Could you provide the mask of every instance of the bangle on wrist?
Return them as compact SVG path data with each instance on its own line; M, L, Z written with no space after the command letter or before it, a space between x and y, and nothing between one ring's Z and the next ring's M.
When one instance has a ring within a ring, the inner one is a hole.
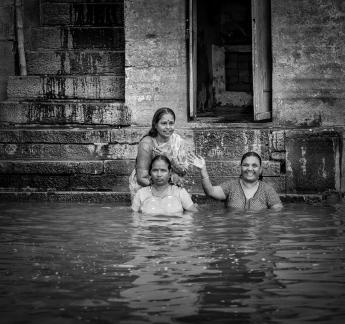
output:
M208 174L207 176L202 176L202 180L206 179L210 179L209 178Z

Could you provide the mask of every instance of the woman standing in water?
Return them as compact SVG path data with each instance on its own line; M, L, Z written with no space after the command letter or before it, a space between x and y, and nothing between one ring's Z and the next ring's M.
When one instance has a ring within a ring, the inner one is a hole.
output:
M275 209L280 209L283 207L280 199L277 193L272 186L262 181L262 161L260 155L255 152L247 152L242 157L240 165L241 165L241 173L239 178L237 179L224 182L217 186L213 186L209 178L204 158L193 156L191 160L195 166L199 168L202 178L202 182L203 188L206 194L211 197L218 200L225 200L227 207L240 208L238 209L260 210L268 208Z
M167 156L171 162L172 167L171 174L171 181L176 184L180 185L184 182L182 177L186 174L188 167L184 147L184 140L179 135L174 132L175 122L175 114L173 110L169 108L164 107L157 110L154 115L152 121L152 126L148 134L143 137L139 143L135 169L133 171L129 179L129 187L132 199L139 189L150 185L150 181L149 168L153 157L159 154Z
M138 190L133 199L132 206L132 210L137 212L140 211L147 214L174 214L181 213L184 211L197 211L197 210L189 194L185 189L169 183L171 175L172 166L170 161L165 155L158 155L153 158L149 168L149 173L151 180L151 185L142 188Z

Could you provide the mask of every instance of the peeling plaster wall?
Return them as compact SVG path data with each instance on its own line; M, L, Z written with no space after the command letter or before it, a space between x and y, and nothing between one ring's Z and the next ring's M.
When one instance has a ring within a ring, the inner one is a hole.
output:
M178 123L183 123L187 121L187 82L185 24L185 0L125 0L125 6L126 70L126 78L125 97L126 105L131 109L133 124L144 125L150 125L154 110L166 105L175 111Z
M276 124L285 125L327 126L332 125L345 125L344 109L345 105L345 22L345 4L343 0L272 0L272 35L273 57L273 119Z

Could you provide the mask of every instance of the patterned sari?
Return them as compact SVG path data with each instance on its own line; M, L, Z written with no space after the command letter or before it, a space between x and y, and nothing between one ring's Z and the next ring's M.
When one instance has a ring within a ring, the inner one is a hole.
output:
M166 155L172 163L172 180L174 177L174 173L181 177L184 176L187 171L189 165L186 159L186 152L185 141L177 133L173 133L170 138L168 142L161 144L157 144L156 138L152 138L151 137L152 141L151 145L146 144L146 146L142 148L147 151L151 151L151 159L155 156L161 154ZM133 198L136 192L143 187L137 182L136 167L132 172L129 178L129 187L131 195L131 198ZM141 143L138 144L141 145Z

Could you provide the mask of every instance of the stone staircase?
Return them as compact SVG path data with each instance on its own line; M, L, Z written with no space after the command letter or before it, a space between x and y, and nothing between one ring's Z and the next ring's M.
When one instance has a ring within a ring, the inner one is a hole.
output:
M109 2L101 1L95 2L90 0L80 1L57 1L41 0L40 13L41 26L31 28L30 40L26 40L27 76L11 76L8 81L8 101L0 103L0 119L2 123L28 125L40 125L44 124L55 125L78 124L124 126L130 125L130 114L124 103L124 59L124 14L123 1L113 1Z
M130 153L126 153L121 141L127 142L122 128L130 125L131 121L130 111L124 104L125 67L124 38L124 1L98 1L40 0L40 25L30 28L30 39L26 39L27 76L11 76L8 81L8 99L0 104L0 186L3 197L17 195L27 197L35 196L39 199L55 192L68 192L107 191L126 192L128 188L127 182L128 174L133 167L133 159L135 155L135 147L128 144Z

